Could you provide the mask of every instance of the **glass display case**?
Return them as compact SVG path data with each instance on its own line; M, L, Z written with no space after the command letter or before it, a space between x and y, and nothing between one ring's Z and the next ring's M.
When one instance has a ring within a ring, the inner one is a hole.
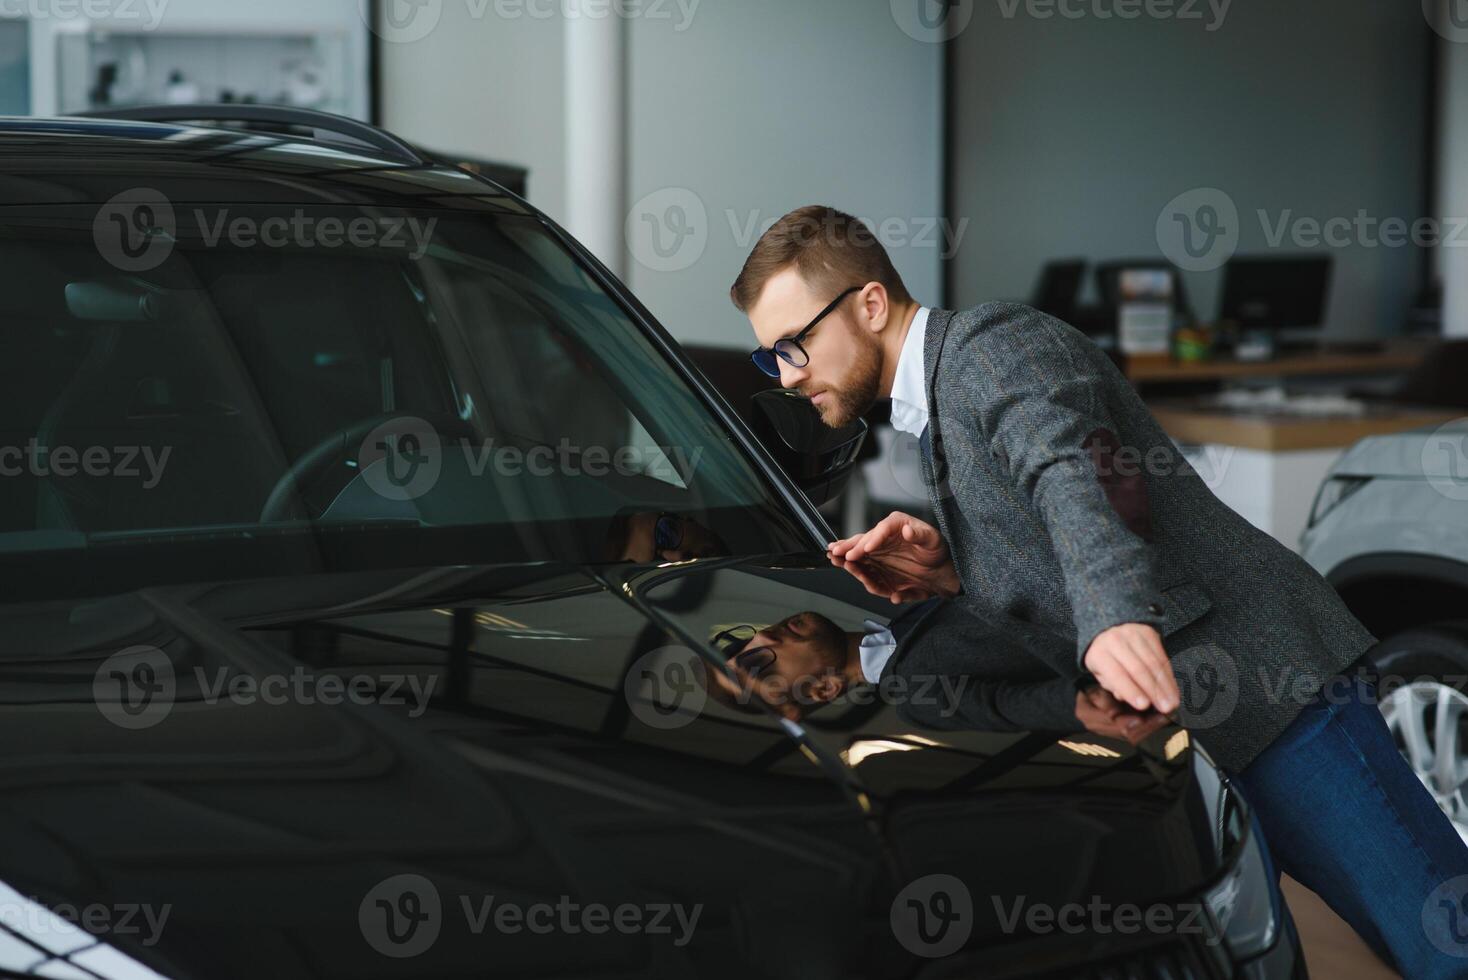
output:
M58 102L61 113L137 105L206 102L233 102L289 105L360 117L366 100L365 79L353 77L350 41L345 32L173 33L95 29L57 37Z

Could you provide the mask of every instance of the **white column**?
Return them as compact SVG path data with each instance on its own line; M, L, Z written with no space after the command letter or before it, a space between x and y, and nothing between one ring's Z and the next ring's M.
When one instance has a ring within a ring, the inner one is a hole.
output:
M1458 241L1457 247L1439 247L1435 258L1444 284L1443 309L1443 335L1449 337L1468 337L1468 246L1464 245L1460 223L1468 219L1468 42L1453 42L1441 41L1441 85L1439 102L1441 145L1439 153L1437 195L1444 236Z
M592 17L582 5L572 3L565 19L567 198L564 226L619 277L625 277L627 270L625 237L627 166L627 43L625 19L604 8Z

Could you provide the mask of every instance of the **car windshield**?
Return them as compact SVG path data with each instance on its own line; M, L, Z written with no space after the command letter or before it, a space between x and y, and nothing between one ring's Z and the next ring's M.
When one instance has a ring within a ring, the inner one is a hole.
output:
M811 537L697 392L581 264L532 216L328 207L179 207L166 227L130 217L131 247L120 248L95 209L58 207L0 216L0 315L7 352L0 365L0 549L7 599L111 593L158 584L376 568L548 561L593 563L807 550Z

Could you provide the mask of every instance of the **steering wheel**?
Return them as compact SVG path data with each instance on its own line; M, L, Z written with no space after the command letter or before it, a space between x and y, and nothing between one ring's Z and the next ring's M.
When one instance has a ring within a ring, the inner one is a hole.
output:
M365 419L338 430L322 440L294 461L274 485L261 511L259 522L263 524L285 521L299 516L302 503L298 488L310 483L340 458L356 453L364 440L377 428L395 420L410 418L427 423L441 438L476 440L480 435L471 423L452 414L436 414L425 416L407 416L401 412L391 412Z

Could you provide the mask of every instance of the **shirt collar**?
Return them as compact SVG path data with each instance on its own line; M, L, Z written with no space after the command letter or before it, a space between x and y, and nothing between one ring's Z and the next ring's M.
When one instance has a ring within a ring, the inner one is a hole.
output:
M891 630L880 622L872 619L868 619L864 621L864 634L859 645L859 658L862 675L869 684L879 684L886 667L896 651L896 640Z
M924 363L925 331L930 311L928 307L920 307L910 326L899 355L891 395L891 418L894 428L919 438L928 421Z

